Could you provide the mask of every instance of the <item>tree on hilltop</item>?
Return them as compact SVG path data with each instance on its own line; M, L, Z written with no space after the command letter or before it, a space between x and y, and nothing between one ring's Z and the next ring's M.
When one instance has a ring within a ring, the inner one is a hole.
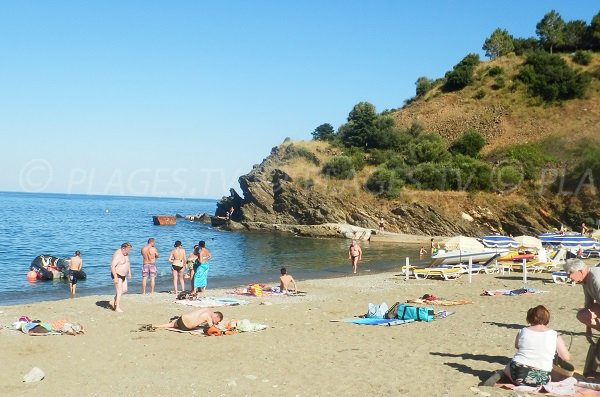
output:
M482 48L482 49L486 51L486 56L492 59L508 54L514 50L513 38L508 32L507 30L503 29L497 28L491 35L490 37L486 39Z
M575 51L575 50L588 48L590 44L587 39L588 31L588 27L585 21L579 20L575 20L567 22L564 28L563 37L563 45L562 49L565 51Z
M553 51L553 47L561 45L564 39L564 33L565 23L561 16L553 9L549 13L545 14L541 21L536 26L536 33L539 37L542 44L545 48L549 48L551 55Z
M336 134L333 126L328 123L324 123L315 128L315 130L311 133L314 140L328 141L332 141L336 139Z

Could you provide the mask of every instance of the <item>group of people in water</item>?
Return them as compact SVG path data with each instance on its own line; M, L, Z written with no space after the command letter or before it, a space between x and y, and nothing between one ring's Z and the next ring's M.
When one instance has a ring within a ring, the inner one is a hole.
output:
M206 247L205 241L199 241L188 257L181 243L178 239L169 254L168 261L171 265L174 293L179 294L178 286L182 287L181 292L185 291L185 270L189 271L189 277L191 281L191 296L195 296L199 293L204 293L208 280L209 262L212 257L211 253ZM129 242L125 242L113 253L110 267L111 275L115 289L115 297L108 303L115 312L123 312L120 305L122 294L127 291L127 279L131 280L131 268L129 256L132 247ZM145 246L141 248L142 264L142 294L146 294L148 278L150 282L150 293L154 293L157 270L156 262L160 255L155 246L155 238L150 238Z

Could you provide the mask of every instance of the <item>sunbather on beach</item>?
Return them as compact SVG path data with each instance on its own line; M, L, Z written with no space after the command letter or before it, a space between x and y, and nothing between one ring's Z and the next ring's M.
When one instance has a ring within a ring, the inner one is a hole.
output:
M281 292L286 293L290 290L289 289L290 284L293 284L294 289L294 292L297 292L298 290L296 282L292 276L288 274L286 268L282 267L280 271L281 274L280 279L280 288Z
M205 308L203 308L183 315L168 323L154 326L157 328L172 328L186 331L190 331L202 327L210 327L219 323L223 318L223 314L218 311L214 312Z
M561 336L555 331L547 327L550 319L550 313L544 306L539 305L528 310L526 318L529 326L521 329L515 339L515 347L517 351L509 364L505 367L504 372L515 385L538 386L547 384L550 380L550 372L552 371L553 361L555 354L565 361L570 361L570 354Z

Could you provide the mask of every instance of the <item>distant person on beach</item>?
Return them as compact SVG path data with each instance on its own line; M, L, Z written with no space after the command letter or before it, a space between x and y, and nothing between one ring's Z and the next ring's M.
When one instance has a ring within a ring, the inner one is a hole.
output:
M142 294L146 294L146 288L147 278L150 277L150 287L151 293L154 293L155 283L155 278L157 273L156 260L160 255L155 247L155 238L149 238L147 244L141 249L142 261Z
M600 332L600 267L595 267L589 268L581 259L568 259L563 266L570 279L578 284L582 284L584 295L584 308L578 310L576 317L578 321L586 325L586 337L591 344L592 340L592 328Z
M348 253L348 258L350 259L352 266L352 270L353 274L357 274L357 266L359 261L362 260L362 250L358 243L353 239L349 248Z
M184 268L186 260L186 254L181 242L182 241L177 240L174 244L174 249L170 252L168 260L171 264L172 270L174 291L176 295L178 295L177 282L179 279L181 287L181 291L185 291L184 274Z
M432 256L436 253L439 248L439 244L433 239L435 238L431 238L430 240L430 244L431 254Z
M168 323L154 326L157 328L169 328L178 329L184 331L190 331L200 327L211 327L221 322L223 318L223 314L218 311L214 312L206 308L202 308L189 313L184 314L181 316Z
M589 231L589 229L586 224L585 222L581 224L581 234L584 236L586 236Z
M198 292L203 293L205 292L207 284L207 279L209 268L209 262L212 257L210 252L205 246L205 241L199 241L198 246L198 256L194 264L193 283L192 295L196 295Z
M288 274L287 275L287 270L284 266L280 270L280 291L283 293L288 293L290 284L293 284L294 290L294 292L298 292L298 290L296 282L292 276Z
M115 312L122 312L120 305L121 297L124 291L124 286L126 282L126 276L131 280L131 272L129 256L131 249L131 245L129 242L125 242L113 254L111 264L111 275L115 288L116 293L114 299L108 303Z
M384 231L384 219L382 216L379 221L379 231Z
M232 205L229 209L228 211L227 209L226 215L226 219L229 220L231 219L234 212L234 208Z
M70 259L69 271L70 293L70 297L73 298L75 297L76 287L78 276L83 264L82 263L81 254L79 250L76 250L74 254Z
M421 246L419 252L420 259L421 259L426 255L427 251L425 248L426 247Z
M504 372L514 384L518 386L523 385L535 387L549 383L555 354L565 361L570 361L570 355L563 339L556 331L547 327L550 319L550 313L544 306L539 305L527 311L526 319L529 326L521 329L515 339L515 347L517 351L509 364L505 367Z

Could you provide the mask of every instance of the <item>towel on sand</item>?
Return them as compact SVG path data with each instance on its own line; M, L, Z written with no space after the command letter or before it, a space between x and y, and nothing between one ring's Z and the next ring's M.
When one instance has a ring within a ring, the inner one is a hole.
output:
M481 296L502 296L500 295L513 296L528 295L547 292L549 291L544 291L533 288L519 288L521 289L510 290L506 289L488 290L484 290Z
M205 308L217 307L226 306L231 306L244 305L249 302L242 300L233 298L215 297L201 297L201 298L190 300L175 300L175 303L190 306Z

